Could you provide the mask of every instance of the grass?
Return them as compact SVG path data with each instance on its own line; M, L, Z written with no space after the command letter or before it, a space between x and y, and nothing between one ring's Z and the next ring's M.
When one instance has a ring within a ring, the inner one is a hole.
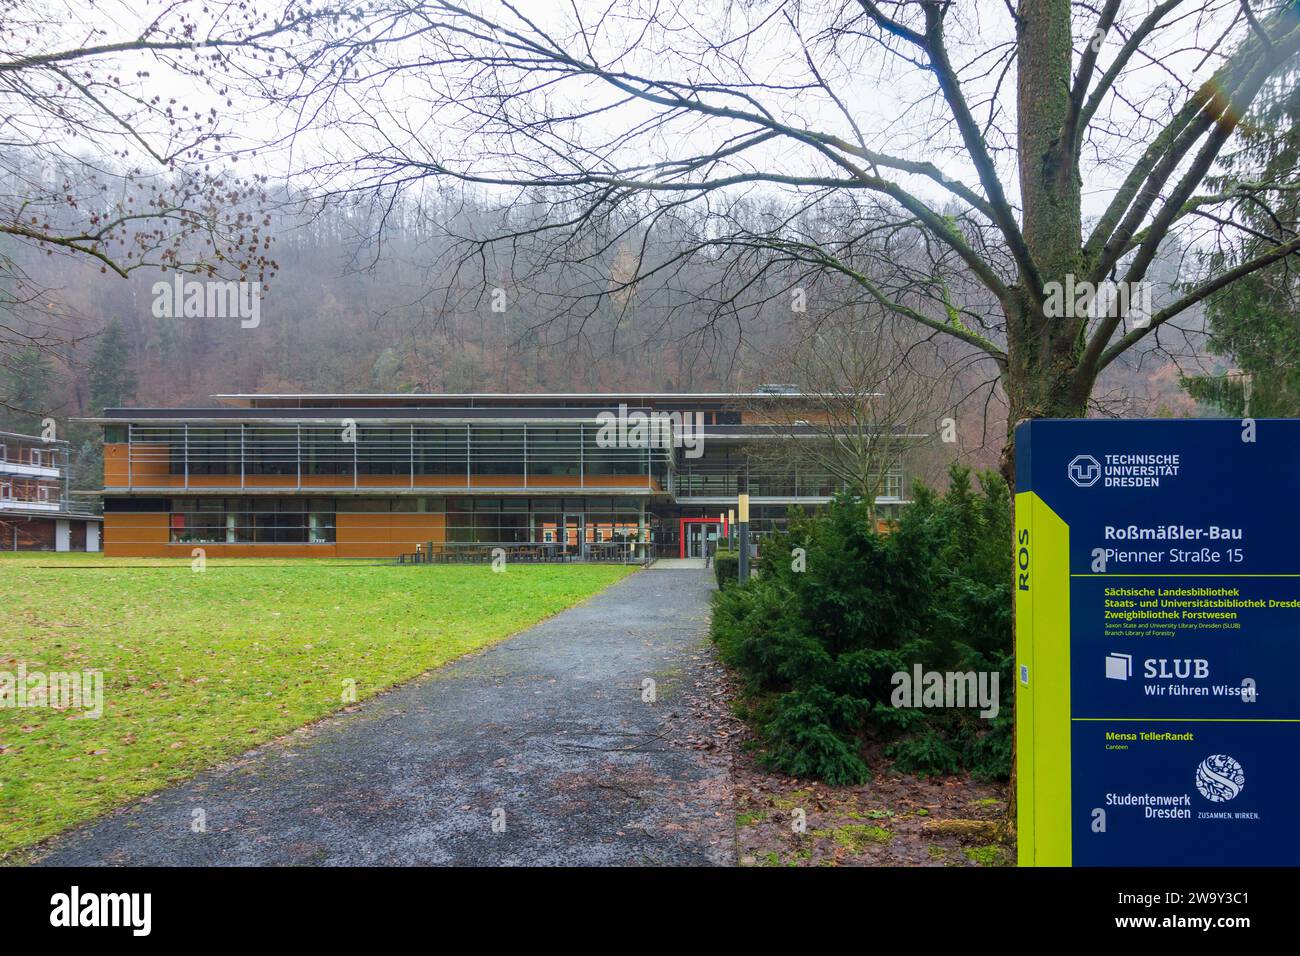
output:
M814 838L830 837L841 847L855 853L861 853L873 845L888 844L893 838L894 834L890 830L880 827L861 824L849 824L837 828L812 831Z
M962 851L966 858L980 866L988 867L997 866L1010 866L1010 855L1006 847L994 844L971 848L966 848Z
M193 573L188 560L114 559L75 554L9 555L0 558L0 672L102 671L104 686L103 716L96 720L70 709L0 707L0 855L15 851L342 708L350 685L359 700L481 647L485 647L582 600L630 573L630 568L594 565L512 567L498 575L486 565L412 568L344 561L209 559L205 573Z

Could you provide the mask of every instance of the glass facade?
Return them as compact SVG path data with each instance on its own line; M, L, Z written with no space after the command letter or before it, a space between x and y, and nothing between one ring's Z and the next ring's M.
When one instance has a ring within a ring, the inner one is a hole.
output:
M447 545L547 544L574 545L638 541L643 513L640 499L603 497L541 498L411 496L393 497L222 497L194 496L169 499L169 542L175 544L334 544L340 515L421 514L441 517ZM131 511L129 499L111 510Z
M175 544L327 544L335 542L335 507L332 498L270 497L246 498L199 497L172 499L169 515L169 541Z
M504 486L573 486L634 483L665 488L673 468L672 448L603 447L598 440L599 427L590 423L556 426L494 424L451 426L354 424L344 428L314 425L213 427L194 425L176 427L126 426L116 436L127 444L127 479L132 486L148 486L150 478L200 479L223 475L246 483L248 478L281 477L285 484L331 484L317 479L338 478L374 485L461 484L470 487L483 478Z
M813 463L800 464L775 462L759 457L749 458L740 447L711 455L697 462L687 461L679 464L674 477L673 491L678 498L733 498L742 492L758 497L801 498L830 497L845 490L846 482ZM901 499L903 490L903 472L901 466L894 466L881 477L879 499Z
M171 420L159 409L149 424L117 423L105 425L106 513L156 514L149 520L113 521L109 536L143 554L158 545L164 515L168 545L326 545L319 552L345 557L410 555L421 544L479 559L490 547L505 546L542 559L598 556L602 549L644 556L647 536L655 554L672 555L704 523L710 534L739 494L751 495L752 532L759 536L784 527L791 504L815 508L845 485L798 446L770 444L772 434L735 409L703 411L704 432L703 456L693 456L700 445L686 440L682 448L665 447L654 430L611 444L606 408L584 399L560 400L548 409L506 406L499 413L476 404L418 413L401 398L391 397L391 412L376 404L320 406L305 404L252 406L245 412ZM877 501L882 513L905 501L904 471L897 466L884 475ZM678 414L696 416L682 401L667 403Z

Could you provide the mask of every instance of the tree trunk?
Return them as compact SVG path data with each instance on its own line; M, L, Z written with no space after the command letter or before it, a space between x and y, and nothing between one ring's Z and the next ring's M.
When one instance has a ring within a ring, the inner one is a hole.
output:
M1078 272L1082 254L1081 176L1078 170L1070 116L1073 48L1070 0L1021 0L1018 7L1017 48L1017 141L1025 243L1039 276L1021 275L1011 301L1006 302L1009 360L1003 378L1009 405L1008 430L999 466L1011 493L1014 554L1015 426L1023 420L1046 417L1083 417L1091 384L1084 389L1077 372L1083 345L1083 321L1070 315L1045 317L1042 304L1047 293L1046 284ZM1008 837L1014 836L1016 812L1016 743L1013 730L1013 752L1005 827ZM1014 636L1015 614L1013 603L1012 622Z
M1015 553L1015 495L1016 487L1014 430L1020 422L1037 418L1085 418L1092 383L1082 384L1077 371L1078 338L1065 333L1066 321L1046 319L1033 303L1022 302L1020 316L1008 316L1008 328L1029 340L1031 335L1038 347L1014 349L1003 380L1008 400L1007 432L1000 459L1000 471L1007 483L1010 495L1012 526L1011 550ZM1013 724L1012 764L1008 786L1003 836L1007 843L1014 843L1016 834L1018 742ZM1013 594L1012 612L1013 646L1016 620ZM1013 682L1019 678L1013 665Z

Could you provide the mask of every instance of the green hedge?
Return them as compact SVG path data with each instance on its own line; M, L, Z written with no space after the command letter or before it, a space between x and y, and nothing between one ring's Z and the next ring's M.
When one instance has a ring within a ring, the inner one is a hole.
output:
M719 588L725 588L738 582L739 568L739 551L719 548L715 554L714 559L714 566L715 574Z
M833 784L862 782L868 775L864 751L882 747L900 769L924 774L968 770L985 777L1006 777L1010 768L1012 714L1011 555L1010 505L1005 482L993 472L981 476L975 491L969 469L953 467L948 491L941 495L918 484L913 502L888 534L876 533L873 512L861 501L840 497L813 519L793 511L787 532L763 539L762 573L743 585L730 584L715 595L712 634L722 658L739 676L744 692L742 708L761 739L765 761L784 773L822 778ZM1001 712L989 721L969 709L927 709L893 706L893 675L920 663L926 671L998 671ZM795 547L805 550L802 563L791 560Z

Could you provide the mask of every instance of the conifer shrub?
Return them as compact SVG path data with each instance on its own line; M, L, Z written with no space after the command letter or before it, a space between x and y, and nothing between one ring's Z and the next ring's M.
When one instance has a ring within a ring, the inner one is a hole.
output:
M719 548L715 554L713 561L716 580L720 589L725 588L738 582L739 568L739 551Z
M922 774L969 771L981 777L1004 778L1010 769L1012 712L1011 537L1009 499L1005 482L995 473L980 474L977 488L968 469L953 465L948 489L941 495L919 483L903 516L885 533L876 532L872 510L862 501L840 496L815 518L793 511L786 532L765 538L759 555L762 572L742 586L729 584L715 595L712 634L724 662L739 676L744 692L744 713L761 738L763 759L778 771L844 785L867 779L866 749L882 747L899 769ZM924 670L998 672L1001 703L995 719L980 718L978 709L894 707L892 676L919 663ZM803 548L803 562L795 560L795 548Z

